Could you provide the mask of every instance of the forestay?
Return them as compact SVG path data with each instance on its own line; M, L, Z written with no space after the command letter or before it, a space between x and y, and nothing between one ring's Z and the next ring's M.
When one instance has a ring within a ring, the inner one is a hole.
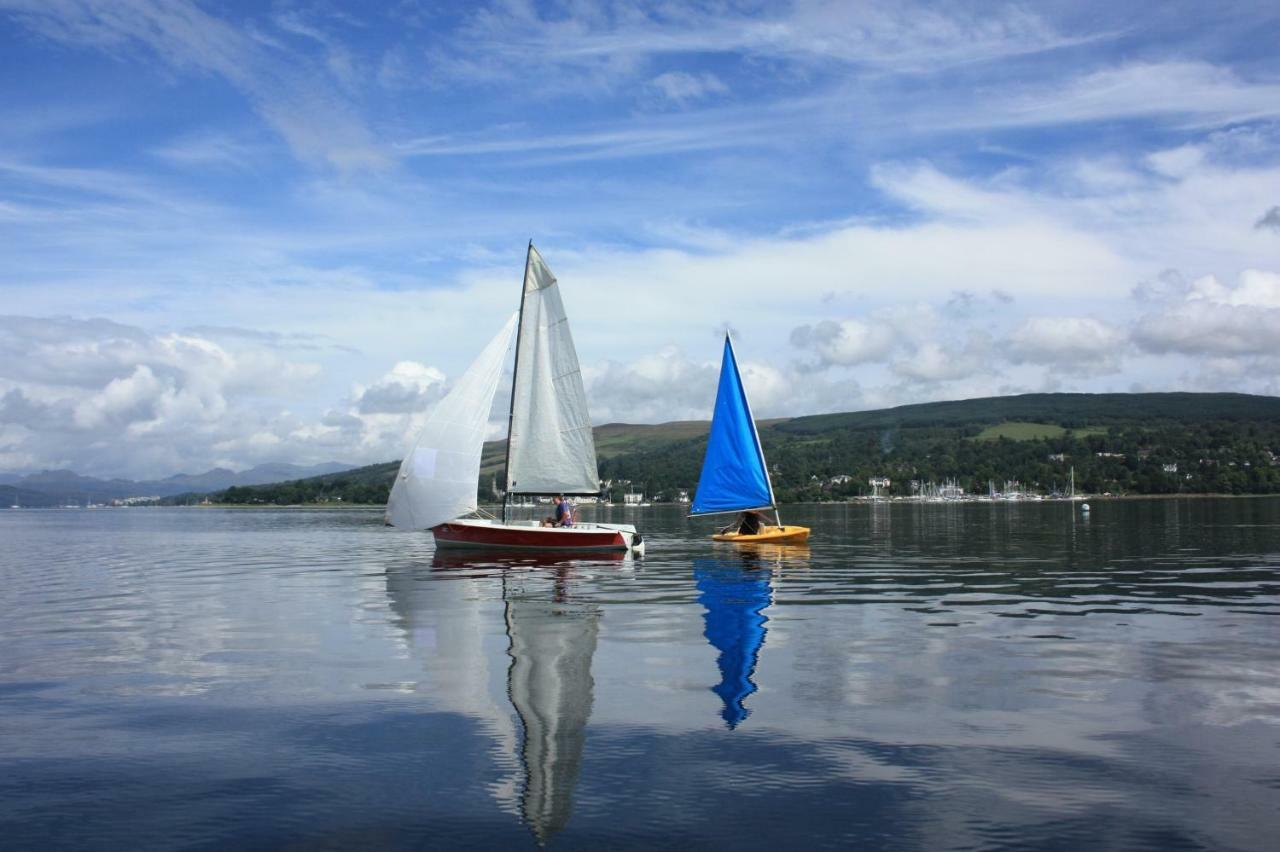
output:
M461 377L455 386L433 409L415 442L403 459L388 502L386 519L396 528L411 529L429 528L477 509L477 489L481 454L491 409L516 323L514 314Z
M517 348L508 457L507 489L509 493L536 493L595 494L600 490L594 444L580 369L556 279L531 244L526 267L519 338Z
M773 507L774 500L764 458L734 355L731 340L726 336L721 372L708 444L691 514L705 514Z

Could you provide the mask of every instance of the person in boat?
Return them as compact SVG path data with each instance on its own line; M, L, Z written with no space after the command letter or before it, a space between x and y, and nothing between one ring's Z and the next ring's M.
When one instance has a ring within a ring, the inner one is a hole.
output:
M743 511L733 523L721 530L722 535L736 531L740 535L755 535L759 533L764 523L762 516L757 511Z
M571 504L561 494L552 498L555 508L554 514L543 519L542 526L547 527L572 527L574 522L574 513Z

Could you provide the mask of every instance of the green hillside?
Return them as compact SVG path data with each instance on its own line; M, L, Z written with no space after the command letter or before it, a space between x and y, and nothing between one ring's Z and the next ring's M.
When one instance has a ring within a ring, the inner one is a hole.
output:
M1033 394L916 404L880 410L799 417L787 421L782 430L797 433L824 433L839 429L955 427L1017 421L1059 424L1064 428L1152 420L1194 423L1269 419L1280 420L1280 398L1231 393L1177 393L1102 394Z
M1280 398L1232 394L1037 394L912 405L883 410L811 416L760 422L760 432L777 494L782 501L844 499L867 491L868 477L890 477L894 494L911 494L911 483L954 479L972 493L1012 479L1045 493L1064 488L1073 468L1078 491L1147 494L1186 493L1280 493ZM609 424L595 428L600 473L620 493L623 479L659 499L695 489L706 442L707 422L687 421L653 425ZM385 502L399 463L394 462L282 484L231 489L211 496L217 503ZM484 451L478 492L488 500L494 480L502 482L503 443L489 442Z

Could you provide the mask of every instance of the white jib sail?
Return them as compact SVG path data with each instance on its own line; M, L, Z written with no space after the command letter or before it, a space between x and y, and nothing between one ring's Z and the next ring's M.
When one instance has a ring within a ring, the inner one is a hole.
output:
M513 315L430 414L424 427L402 461L388 501L386 517L393 526L403 529L425 529L476 510L480 460L491 409L517 318Z
M557 493L582 494L598 492L599 482L593 438L582 377L556 280L536 250L531 245L524 286L522 319L518 346L506 490L512 493Z

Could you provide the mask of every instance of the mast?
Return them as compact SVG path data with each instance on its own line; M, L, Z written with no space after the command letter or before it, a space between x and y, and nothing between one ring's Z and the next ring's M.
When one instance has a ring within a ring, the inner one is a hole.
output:
M521 280L521 296L515 348L515 356L513 364L513 376L509 408L508 433L506 438L504 464L505 483L502 508L502 523L508 523L508 506L510 495L510 465L511 435L513 423L519 360L520 344L523 326L525 298L532 247L532 238L528 244L524 273Z
M734 370L738 373L739 384L742 389L742 397L747 410L748 419L755 442L759 458L764 469L767 484L769 489L770 503L775 513L775 519L779 527L783 526L780 517L774 492L771 481L771 477L751 408L749 398L741 378L741 372L737 366L736 352L733 348L730 334L726 331L726 342L733 357Z

